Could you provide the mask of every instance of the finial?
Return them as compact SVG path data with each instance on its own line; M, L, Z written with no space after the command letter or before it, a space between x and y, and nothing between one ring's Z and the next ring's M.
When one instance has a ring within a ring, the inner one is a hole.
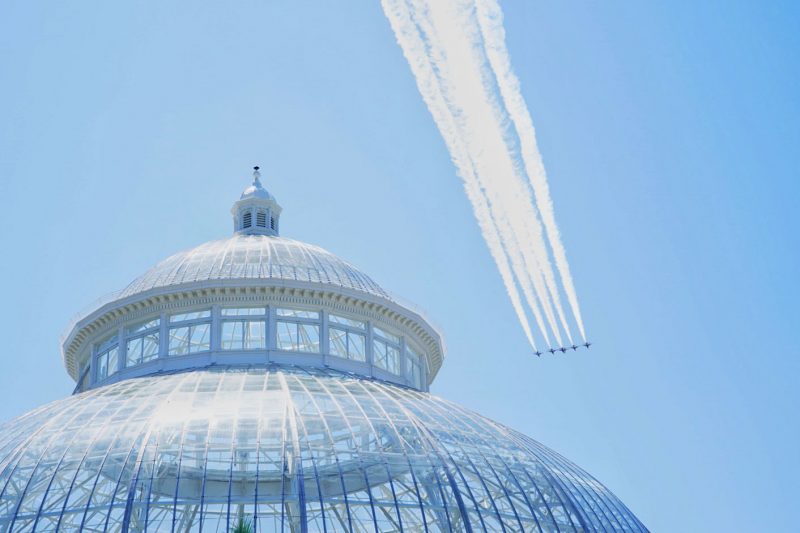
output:
M254 171L253 174L254 180L254 184L256 185L260 185L260 177L261 175L259 171L260 169L261 168L257 165L253 167Z

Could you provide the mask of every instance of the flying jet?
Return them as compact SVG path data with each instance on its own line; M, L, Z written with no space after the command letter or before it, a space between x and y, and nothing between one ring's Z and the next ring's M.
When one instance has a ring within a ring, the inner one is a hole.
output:
M576 351L578 347L577 345L574 344L570 347L574 350L572 351Z
M548 351L552 354L554 354L556 351L556 349L552 348L551 347Z
M584 346L588 349L589 349L592 343L591 343L587 341L582 345Z
M533 353L538 357L540 357L542 354L542 352L537 350Z
M563 353L566 353L567 349L568 348L562 347L558 349Z

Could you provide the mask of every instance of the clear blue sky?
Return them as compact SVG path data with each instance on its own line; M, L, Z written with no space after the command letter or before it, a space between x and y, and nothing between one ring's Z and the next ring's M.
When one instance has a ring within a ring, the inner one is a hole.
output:
M451 351L432 391L520 430L569 457L607 485L654 531L795 531L800 467L798 414L800 225L798 201L800 15L794 2L707 2L505 2L509 47L536 125L560 224L593 348L564 356L532 358L452 165L377 2L162 2L158 3L5 1L0 8L0 212L3 290L0 419L7 419L72 391L58 354L58 336L71 315L95 298L123 285L172 252L230 234L229 206L247 182L252 164L262 164L266 185L284 205L283 234L323 246L355 263L388 288L423 306L443 328Z

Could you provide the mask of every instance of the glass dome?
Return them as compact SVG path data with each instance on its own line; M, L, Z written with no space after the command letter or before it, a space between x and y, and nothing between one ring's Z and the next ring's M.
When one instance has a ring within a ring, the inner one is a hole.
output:
M261 369L220 367L126 380L48 404L0 427L0 531L232 531L239 522L249 524L253 531L647 531L631 512L598 481L548 448L518 433L456 405L426 393L331 371L270 366Z
M367 275L337 256L315 245L277 236L236 234L228 238L208 242L189 250L178 253L166 259L129 284L116 298L121 299L153 289L205 281L234 280L251 280L304 282L330 285L340 288L363 292L373 296L390 299L389 294Z
M631 512L598 481L551 450L510 429L427 393L427 388L441 366L445 351L439 332L420 314L391 296L363 272L321 248L278 236L281 210L273 195L247 192L231 208L235 235L176 254L158 264L110 298L75 318L61 344L65 366L77 384L74 394L0 425L0 533L45 531L160 532L315 532L558 531L647 531ZM262 190L257 167L252 187Z

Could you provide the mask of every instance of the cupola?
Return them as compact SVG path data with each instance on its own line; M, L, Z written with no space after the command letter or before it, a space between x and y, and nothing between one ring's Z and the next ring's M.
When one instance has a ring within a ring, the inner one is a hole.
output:
M266 235L275 236L279 235L279 220L282 209L273 196L261 184L259 166L255 166L253 173L253 183L243 190L239 200L235 202L231 210L233 217L235 233L249 235Z

